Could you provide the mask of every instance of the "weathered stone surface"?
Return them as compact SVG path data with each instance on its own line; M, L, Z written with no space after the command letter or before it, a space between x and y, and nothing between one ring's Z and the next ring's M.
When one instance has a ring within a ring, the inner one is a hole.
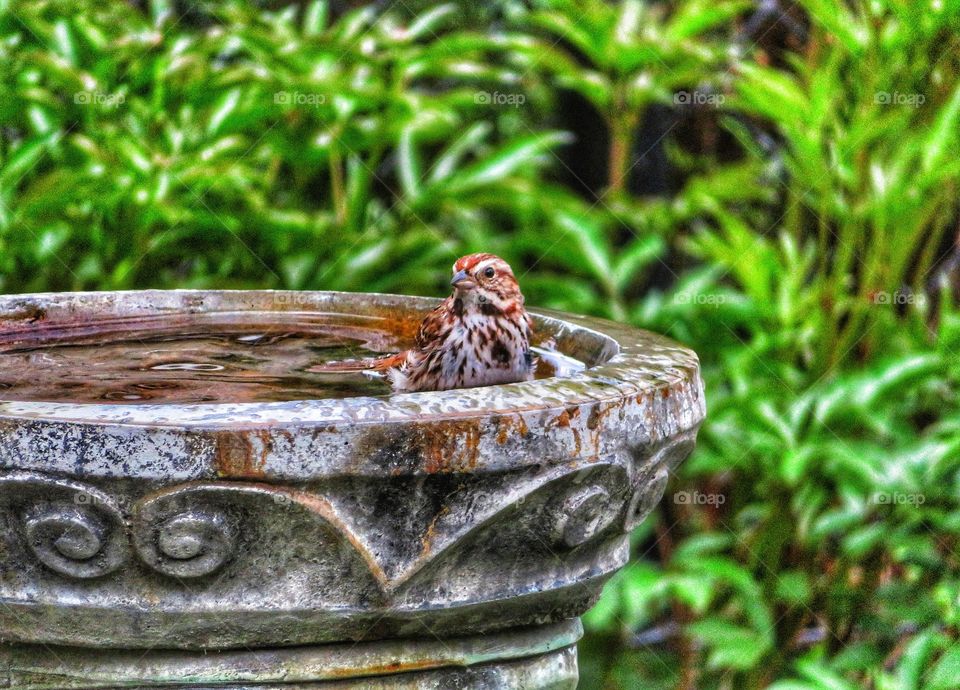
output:
M535 310L538 335L555 337L560 350L586 362L588 368L575 376L456 391L275 403L168 405L77 404L0 401L0 638L9 642L126 648L211 649L272 647L404 637L447 638L550 623L579 616L593 603L606 579L627 561L629 533L662 497L670 471L691 451L705 408L696 355L660 336L598 320ZM374 321L382 328L408 333L437 302L420 298L332 293L146 291L0 297L0 350L46 340L103 337L103 333L190 322L203 316L295 320L298 313Z
M578 620L571 620L556 624L513 631L494 636L417 640L394 640L263 650L240 650L217 653L128 650L105 654L99 651L63 647L36 646L0 647L0 686L28 690L117 690L121 688L168 688L190 678L191 690L201 687L257 689L276 688L419 688L497 690L524 688L559 690L577 687L576 642L583 632Z

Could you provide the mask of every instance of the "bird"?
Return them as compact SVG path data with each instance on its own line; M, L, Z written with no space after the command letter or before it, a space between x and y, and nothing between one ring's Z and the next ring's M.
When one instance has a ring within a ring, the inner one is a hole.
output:
M385 373L395 392L437 391L517 382L532 379L534 371L530 342L532 326L518 282L509 264L492 253L475 253L459 258L452 266L452 294L422 320L416 335L414 347L382 360L376 367Z
M311 368L314 372L360 370L385 376L395 393L447 390L519 382L532 379L536 369L530 345L532 326L518 282L509 264L497 255L483 252L463 256L453 264L451 281L452 293L422 319L416 334L413 347L397 353L365 361L334 362Z

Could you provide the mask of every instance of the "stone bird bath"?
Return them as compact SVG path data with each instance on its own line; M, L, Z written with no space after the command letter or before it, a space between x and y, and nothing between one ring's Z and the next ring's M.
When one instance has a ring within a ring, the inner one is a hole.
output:
M534 311L538 337L554 336L559 350L588 365L574 376L458 391L239 403L228 384L213 384L204 403L26 400L15 395L32 370L0 370L0 498L0 686L28 690L72 688L575 688L579 616L595 602L604 582L629 560L628 534L662 497L670 472L691 450L706 408L695 354L662 337L611 323L547 311ZM147 336L153 329L189 329L197 324L251 324L267 332L307 321L322 329L369 328L408 339L434 299L339 293L146 291L0 296L0 363L14 351L42 358L45 347Z

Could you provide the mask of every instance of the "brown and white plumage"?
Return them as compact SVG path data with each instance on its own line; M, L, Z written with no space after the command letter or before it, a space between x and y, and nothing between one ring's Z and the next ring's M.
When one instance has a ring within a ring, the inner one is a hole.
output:
M531 324L518 283L510 267L503 259L486 252L461 257L453 266L453 293L423 319L413 348L378 361L375 368L385 372L396 392L442 390L507 383L531 379L533 372L530 344Z
M330 362L312 367L308 371L319 373L366 371L379 373L390 381L395 392L435 391L517 382L532 379L535 368L530 346L531 320L524 307L524 299L511 268L503 259L488 253L478 253L462 257L453 265L453 293L423 319L416 335L413 348L375 359Z

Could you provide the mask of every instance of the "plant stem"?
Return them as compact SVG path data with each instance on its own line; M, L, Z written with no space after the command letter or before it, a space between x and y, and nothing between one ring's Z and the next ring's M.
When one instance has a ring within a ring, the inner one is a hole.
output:
M604 196L611 197L619 196L625 191L629 172L632 167L629 160L632 149L634 134L638 121L637 114L627 106L622 95L622 88L616 88L612 108L608 115L607 120L610 137L608 160L608 186Z
M329 160L329 167L331 182L331 192L333 197L335 214L338 225L342 227L346 223L348 211L344 182L341 158L335 146L332 146L330 151Z

